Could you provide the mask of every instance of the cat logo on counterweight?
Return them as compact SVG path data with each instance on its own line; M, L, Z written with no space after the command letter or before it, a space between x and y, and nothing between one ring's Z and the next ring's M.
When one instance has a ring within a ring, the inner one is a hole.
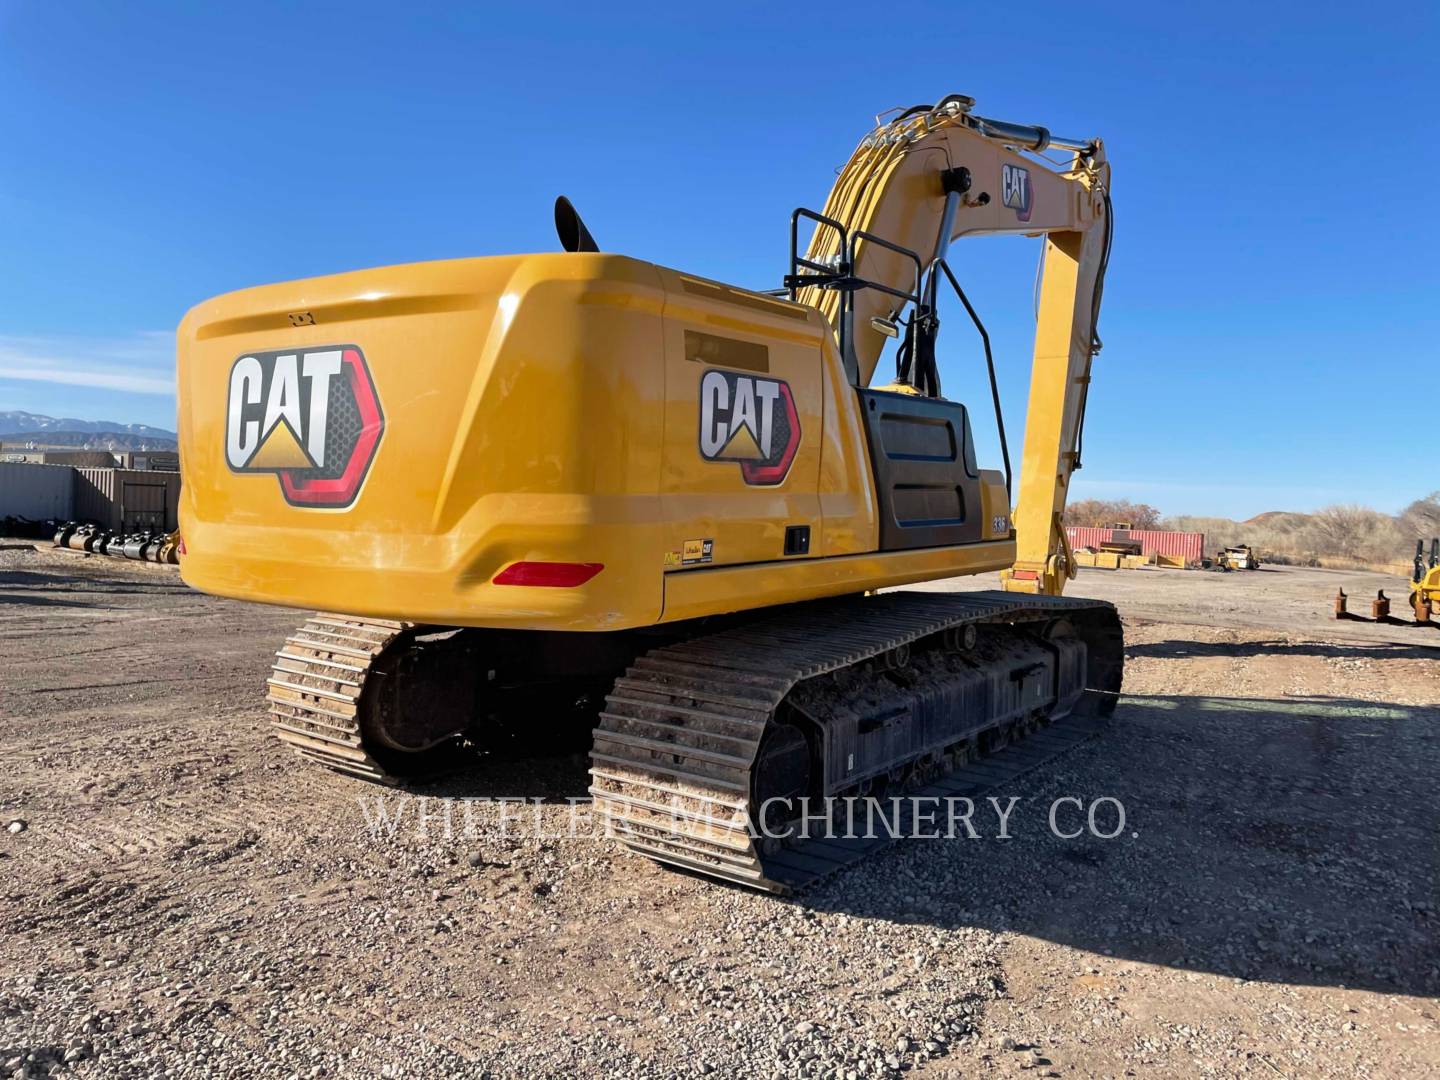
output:
M718 462L738 462L745 484L768 486L783 482L802 440L798 414L789 384L780 380L713 369L704 372L700 384L700 418L699 447L704 460Z
M348 508L358 495L384 429L384 416L362 352L356 345L337 345L306 349L248 353L233 363L228 386L225 454L229 466L235 473L267 473L277 475L285 499L293 506L338 509Z

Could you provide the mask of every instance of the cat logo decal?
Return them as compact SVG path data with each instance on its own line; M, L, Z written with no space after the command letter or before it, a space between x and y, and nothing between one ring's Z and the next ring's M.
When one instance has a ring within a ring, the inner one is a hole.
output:
M710 368L701 376L699 448L704 461L738 463L745 484L765 486L778 485L785 479L802 439L797 409L789 385L785 381Z
M363 353L356 345L335 345L316 348L247 353L233 363L229 381L226 430L226 460L233 473L276 474L286 502L299 507L346 509L355 502L384 431L384 417Z
M1005 206L1014 210L1019 221L1030 221L1033 201L1033 192L1028 168L1005 163L1002 168L1002 201Z

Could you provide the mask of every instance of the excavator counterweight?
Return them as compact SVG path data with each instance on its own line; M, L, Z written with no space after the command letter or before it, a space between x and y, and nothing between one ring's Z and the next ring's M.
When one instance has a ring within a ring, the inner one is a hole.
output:
M969 99L954 95L885 120L856 147L821 212L796 210L785 289L763 294L601 250L567 199L555 206L564 251L392 266L242 290L197 305L178 328L184 578L198 589L240 599L320 610L279 648L266 694L276 734L303 756L340 771L390 783L443 770L519 731L578 723L593 729L591 792L613 835L653 858L759 888L785 892L819 876L814 853L771 835L792 818L764 808L911 789L1068 715L1108 713L1119 691L1123 648L1113 607L1057 597L1074 570L1060 522L1080 445L1110 231L1109 169L1102 144L975 116ZM954 295L990 344L946 257L956 238L1001 233L1042 236L1045 249L1025 446L1014 513L1008 474L977 463L970 410L942 396L935 350L942 296ZM1002 570L1005 591L949 594L878 591L918 582ZM872 387L885 342L901 336L895 381ZM1048 148L1068 154L1061 166L1037 155Z

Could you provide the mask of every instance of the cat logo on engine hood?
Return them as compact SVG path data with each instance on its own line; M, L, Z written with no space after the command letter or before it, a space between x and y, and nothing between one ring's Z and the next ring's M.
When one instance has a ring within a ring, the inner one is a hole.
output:
M700 416L699 447L704 460L716 462L738 462L745 484L767 486L779 484L785 479L801 441L799 418L790 387L785 381L715 369L705 371L700 382Z
M334 345L315 348L247 353L234 361L228 382L225 459L233 473L276 474L286 501L297 507L347 509L357 497L384 431L384 416L362 351L356 345Z

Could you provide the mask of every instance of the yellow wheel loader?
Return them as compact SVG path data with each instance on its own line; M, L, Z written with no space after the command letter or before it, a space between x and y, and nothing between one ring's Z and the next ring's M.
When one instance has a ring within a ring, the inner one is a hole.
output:
M977 116L970 99L958 95L879 118L841 171L823 211L794 211L785 288L764 294L601 250L565 199L555 205L563 251L401 265L247 289L198 304L178 327L184 579L204 592L319 610L279 647L267 693L275 733L304 757L342 772L389 782L445 769L470 748L579 721L592 728L592 793L610 835L656 860L764 890L796 889L836 864L785 842L801 806L906 790L1066 715L1113 710L1123 667L1120 624L1111 605L1058 596L1074 571L1060 520L1080 448L1102 287L1111 241L1110 172L1101 143ZM1001 420L987 335L946 260L953 239L997 233L1044 237L1044 261L1020 489L1012 518L1009 474L976 464L970 410L941 396L935 356L941 298L954 293L984 340L997 421ZM943 594L878 589L999 570L1004 590ZM899 336L896 381L871 387L883 345Z

